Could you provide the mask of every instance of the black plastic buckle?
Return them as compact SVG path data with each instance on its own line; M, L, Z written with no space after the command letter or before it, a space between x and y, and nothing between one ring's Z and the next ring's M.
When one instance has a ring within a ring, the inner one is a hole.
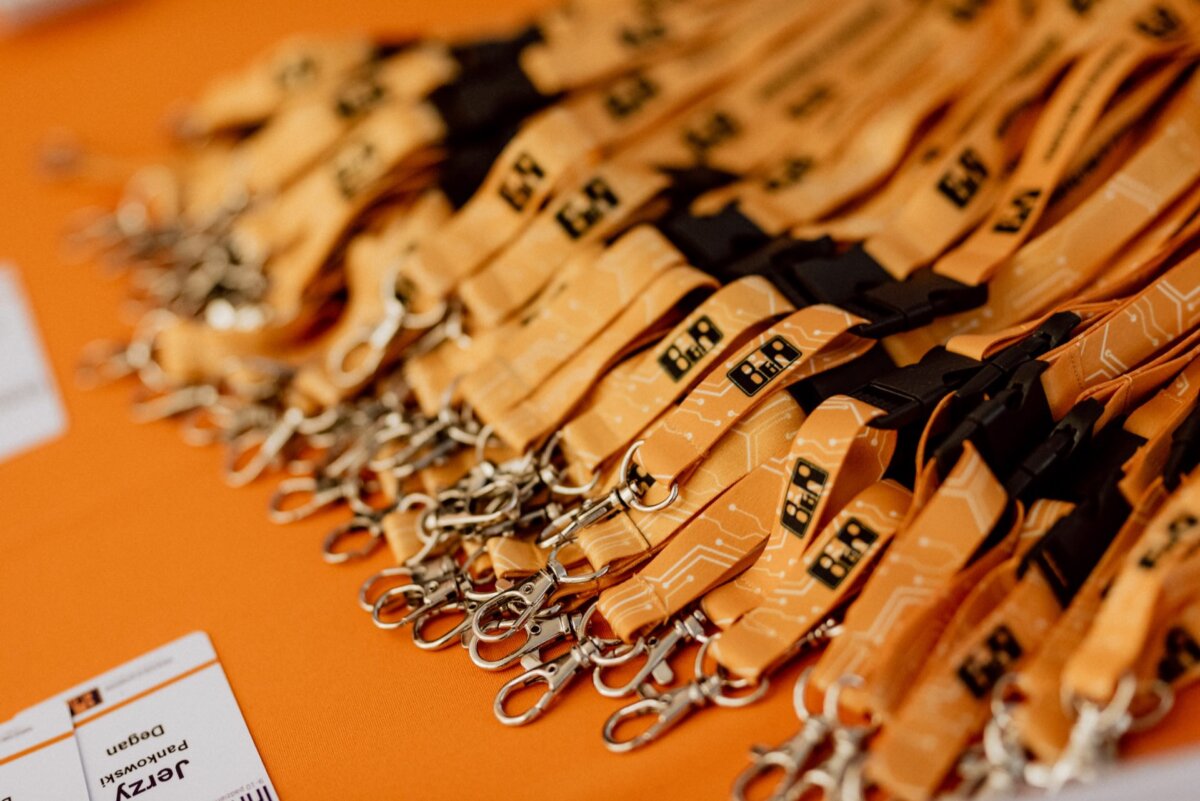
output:
M481 186L496 160L520 128L519 120L498 125L485 137L460 143L448 149L445 159L439 168L437 178L439 187L456 210L465 205Z
M544 40L542 32L537 25L531 25L511 36L487 38L468 41L452 45L450 51L453 58L458 62L461 73L475 72L502 62L515 62L526 47Z
M1042 437L1050 428L1053 422L1040 377L1049 365L1043 361L1029 360L1017 367L1008 384L972 408L938 445L932 454L940 475L944 477L958 460L965 442L972 441L995 475L1004 477L1029 450L1030 443ZM987 367L986 361L981 370Z
M738 209L737 205L730 203L714 216L697 217L685 210L661 220L657 227L686 258L688 263L724 281L730 278L723 271L729 264L756 253L771 243L771 237Z
M1166 488L1172 491L1177 488L1183 475L1192 471L1200 462L1200 405L1196 405L1172 434L1172 445L1163 466L1163 481Z
M1130 513L1131 508L1117 487L1117 477L1111 476L1096 487L1096 493L1056 523L1026 555L1018 570L1018 577L1023 576L1033 565L1039 569L1062 607L1066 608L1092 572Z
M1061 312L1051 316L1029 335L986 360L978 373L955 392L958 398L965 401L975 400L996 392L1011 381L1018 368L1066 342L1080 322L1079 316L1070 312Z
M846 363L817 374L790 385L787 390L806 413L810 413L825 400L836 395L849 395L868 384L879 376L888 374L898 369L882 345L876 344L866 353Z
M885 414L871 421L871 427L883 429L900 429L927 418L937 404L977 370L980 364L977 360L950 352L939 346L931 350L916 364L900 368L878 377L850 394L857 399L883 410Z
M833 305L851 311L855 300L869 290L893 279L859 244L844 253L814 258L810 255L785 250L773 255L766 273L785 296L798 308L821 303Z
M880 338L920 327L937 318L974 308L987 301L987 286L968 286L927 269L919 271L904 281L897 281L859 244L839 256L787 263L776 260L770 275L782 292L798 307L819 303L832 304L867 319L867 323L855 327L853 333L868 338Z
M1072 512L1058 521L1027 554L1017 572L1020 577L1032 566L1038 567L1063 608L1069 604L1105 553L1132 510L1118 486L1122 475L1120 467L1146 440L1114 424L1092 439L1092 446L1080 455L1080 462L1086 466L1073 477L1075 491L1070 495L1079 502Z
M727 186L739 179L739 175L702 164L698 164L688 167L660 167L659 171L670 178L670 183L665 192L669 205L666 220L692 216L685 210L696 198L708 192Z
M486 133L492 128L524 117L556 100L559 95L544 95L536 88L522 69L514 51L509 58L501 58L483 68L465 72L456 79L433 90L427 99L437 109L446 127L446 140L453 143L471 139Z
M867 338L880 338L922 327L935 319L975 308L984 304L988 296L987 285L969 286L924 268L902 282L891 280L864 291L847 306L846 310L867 318L869 322L855 328L854 333Z
M1104 411L1104 405L1094 399L1087 399L1076 405L1013 471L1006 482L1006 490L1011 498L1026 497L1039 485L1052 478L1054 472L1067 462L1092 435L1095 423Z

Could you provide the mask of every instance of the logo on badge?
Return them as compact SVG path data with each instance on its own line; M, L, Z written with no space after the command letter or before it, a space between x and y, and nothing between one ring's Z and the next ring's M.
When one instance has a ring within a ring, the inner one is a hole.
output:
M102 700L101 695L98 688L93 688L73 698L68 700L68 707L73 718L80 714L101 704Z
M758 350L744 359L728 371L727 375L734 385L747 396L753 396L758 392L787 367L799 359L802 352L782 336L775 336L762 345Z

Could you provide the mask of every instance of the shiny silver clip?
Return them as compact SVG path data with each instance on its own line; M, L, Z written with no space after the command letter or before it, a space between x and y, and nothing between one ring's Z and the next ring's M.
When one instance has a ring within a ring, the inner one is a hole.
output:
M753 687L752 691L744 695L729 695L727 691L751 688L751 682L740 679L730 679L721 666L712 674L704 673L704 661L709 647L713 640L709 639L702 644L695 658L695 679L683 686L652 697L642 698L619 709L606 720L602 732L605 745L611 752L624 753L637 749L657 740L680 723L695 711L709 705L730 708L742 707L756 702L764 696L769 685L765 679ZM623 740L618 737L618 729L627 722L651 715L655 720L648 727L629 739Z
M540 717L557 701L566 687L583 671L594 665L594 659L612 645L612 641L603 640L587 635L587 627L597 607L593 604L579 619L578 628L574 631L577 641L566 654L530 668L506 683L500 688L493 705L493 710L498 720L505 725L514 726L527 724ZM508 702L514 694L537 684L545 684L545 689L532 706L523 712L511 715L507 710Z
M875 731L875 726L846 725L841 722L839 711L840 694L846 686L861 687L864 681L858 675L848 674L840 677L827 689L823 705L822 716L833 744L833 750L822 762L804 772L800 780L787 789L783 797L787 801L796 801L812 790L820 788L826 801L863 801L865 788L863 769L866 759L865 742Z
M500 656L488 657L481 654L481 648L490 642L471 636L468 646L469 655L475 665L486 670L502 670L519 663L530 670L542 664L541 651L549 646L573 636L579 631L582 621L582 613L563 613L554 616L537 619L524 629L526 637L515 647L507 650ZM510 620L501 620L498 625L507 626L514 625Z
M781 801L787 797L788 791L801 776L816 749L825 742L831 731L830 721L824 714L810 714L804 699L812 669L807 667L798 679L793 690L793 708L802 725L798 733L783 743L773 748L754 745L752 763L735 780L732 790L732 798L736 801L746 801L750 788L761 786L768 775L775 772L779 774L772 791L768 797L769 801Z
M669 662L670 657L688 642L704 642L707 638L705 627L707 619L699 609L685 615L672 619L661 633L646 636L625 654L599 661L593 673L593 685L602 696L613 698L627 697L636 693L646 697L658 695L655 684L662 688L674 682L674 672ZM618 687L605 682L604 671L609 668L627 665L643 653L646 657L645 661L628 682Z

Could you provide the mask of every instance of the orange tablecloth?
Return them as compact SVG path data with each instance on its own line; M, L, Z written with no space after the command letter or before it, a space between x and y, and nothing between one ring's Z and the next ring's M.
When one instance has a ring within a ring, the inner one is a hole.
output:
M458 650L430 655L416 651L405 632L379 633L353 603L358 583L385 561L382 554L369 564L331 569L318 558L318 541L338 517L280 529L263 518L270 482L234 491L218 477L219 452L186 447L170 424L138 426L128 420L128 385L81 393L71 381L76 356L90 339L123 333L118 314L123 289L91 265L67 265L59 252L64 222L96 194L47 184L34 169L37 148L49 131L64 126L103 150L133 157L162 151L164 112L173 101L193 95L217 70L233 68L289 32L359 30L400 32L514 22L540 0L346 0L330 4L253 0L128 0L90 9L0 45L0 260L13 259L23 274L70 417L66 436L0 467L0 718L196 628L210 632L278 792L284 799L465 798L724 798L752 742L776 742L797 729L789 701L794 670L783 674L764 703L741 711L704 711L654 747L623 757L606 753L599 736L600 724L616 705L579 686L543 721L516 731L501 726L491 715L492 698L506 675L483 674ZM1134 745L1139 751L1200 739L1200 694L1186 695L1164 725Z

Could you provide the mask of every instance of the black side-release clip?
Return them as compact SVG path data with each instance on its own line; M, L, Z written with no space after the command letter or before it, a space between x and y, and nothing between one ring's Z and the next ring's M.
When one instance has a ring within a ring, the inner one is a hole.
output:
M1040 377L1049 365L1039 360L1029 360L1018 367L1006 385L974 406L942 440L932 453L940 475L944 477L958 460L965 442L969 441L974 444L995 475L1005 476L1049 429L1053 422ZM981 370L988 368L986 361Z
M851 393L855 398L883 410L885 414L876 418L869 424L873 427L884 429L899 429L926 419L940 401L976 371L980 364L977 360L951 352L939 346L932 349L916 364L900 368L878 377Z
M1117 486L1122 476L1120 467L1146 440L1115 425L1100 433L1079 459L1087 465L1073 478L1077 490L1073 494L1082 499L1073 511L1059 520L1026 555L1018 571L1018 576L1023 576L1033 565L1039 569L1062 606L1068 606L1112 542L1133 509Z
M1172 435L1172 445L1164 464L1163 473L1164 486L1171 491L1177 488L1183 475L1192 471L1200 462L1200 405L1196 405L1174 431Z
M839 256L792 263L777 262L771 276L779 288L799 307L816 303L830 303L869 321L855 328L854 333L867 338L880 338L920 327L937 318L974 308L987 301L987 285L969 286L924 269L904 281L897 281L859 244Z
M1079 450L1082 444L1092 437L1095 425L1104 411L1104 405L1094 399L1087 399L1077 404L1010 474L1006 482L1006 491L1011 498L1026 498L1048 481L1053 480L1058 472Z

